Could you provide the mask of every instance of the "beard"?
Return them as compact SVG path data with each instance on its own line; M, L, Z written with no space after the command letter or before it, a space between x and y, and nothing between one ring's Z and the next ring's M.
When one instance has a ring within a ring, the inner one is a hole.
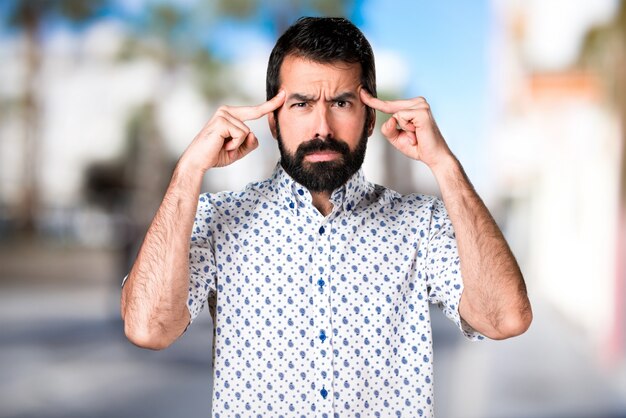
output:
M346 142L340 139L330 138L322 139L318 137L302 143L297 149L295 154L291 154L285 149L280 132L280 128L277 122L277 138L281 159L281 164L286 173L290 175L294 180L302 185L312 192L331 192L345 184L351 176L361 168L364 160L368 139L367 120L355 150L351 152ZM307 155L320 151L330 151L337 152L341 156L334 161L310 162L304 160Z

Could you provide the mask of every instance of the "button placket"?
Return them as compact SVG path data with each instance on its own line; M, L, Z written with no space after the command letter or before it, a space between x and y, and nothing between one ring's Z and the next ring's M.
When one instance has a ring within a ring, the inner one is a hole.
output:
M321 402L319 412L325 411L329 416L333 416L333 397L332 392L334 375L333 370L333 353L331 339L332 322L329 295L328 289L330 282L330 249L329 222L326 218L322 225L318 224L316 245L323 249L317 253L317 260L313 260L316 266L317 280L312 280L315 286L316 320L316 329L312 331L313 344L317 346L316 353L317 376L316 389Z

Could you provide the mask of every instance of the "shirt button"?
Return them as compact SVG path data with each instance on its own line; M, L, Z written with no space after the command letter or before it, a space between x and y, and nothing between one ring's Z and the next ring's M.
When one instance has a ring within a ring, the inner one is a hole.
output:
M324 234L325 230L325 229L322 225L319 230L320 235L321 234Z
M320 393L325 400L328 394L328 391L323 387L321 391L320 392Z
M327 337L324 331L321 331L319 337L322 342L324 342Z
M295 208L295 204L292 202L290 202L289 205L290 208L293 209Z
M323 279L319 279L317 283L320 287L321 289L325 284L325 283Z

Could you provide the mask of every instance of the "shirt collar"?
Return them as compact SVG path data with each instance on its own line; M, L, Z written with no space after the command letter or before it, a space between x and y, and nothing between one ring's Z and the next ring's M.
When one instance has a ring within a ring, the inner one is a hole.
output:
M297 213L298 209L302 209L312 204L312 197L308 189L297 182L288 174L285 171L279 162L276 166L272 175L268 181L267 188L272 194L277 203L286 209ZM367 181L361 168L348 179L345 184L333 191L331 195L330 200L335 207L342 207L343 210L350 212L356 208L361 200L369 195L374 189L373 185Z

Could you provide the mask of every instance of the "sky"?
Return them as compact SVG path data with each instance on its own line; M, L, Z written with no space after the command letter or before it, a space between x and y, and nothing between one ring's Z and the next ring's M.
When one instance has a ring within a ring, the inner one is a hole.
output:
M375 48L396 51L405 58L409 68L409 80L406 92L407 97L424 96L431 106L435 119L454 152L473 162L472 166L480 161L480 149L484 140L487 106L487 79L488 73L487 38L490 24L489 3L483 0L469 2L457 0L449 1L404 0L393 2L378 0L369 0L364 5L362 29L370 39Z

